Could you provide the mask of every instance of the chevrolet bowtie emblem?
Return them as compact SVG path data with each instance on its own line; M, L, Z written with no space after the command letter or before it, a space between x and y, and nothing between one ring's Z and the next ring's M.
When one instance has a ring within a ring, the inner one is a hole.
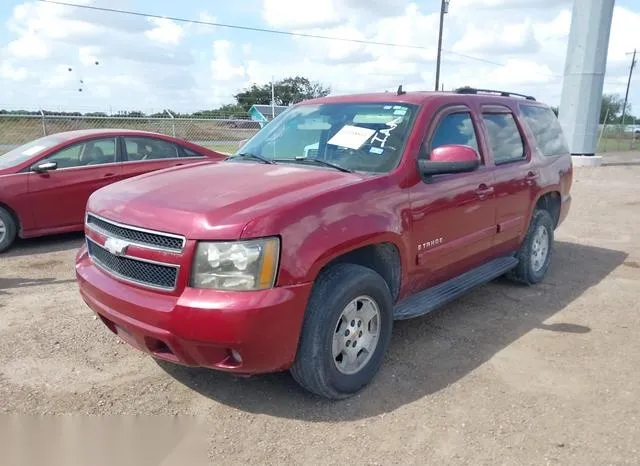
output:
M122 256L126 254L126 251L129 245L129 243L123 240L116 238L108 238L104 245L105 249L114 255L118 256Z

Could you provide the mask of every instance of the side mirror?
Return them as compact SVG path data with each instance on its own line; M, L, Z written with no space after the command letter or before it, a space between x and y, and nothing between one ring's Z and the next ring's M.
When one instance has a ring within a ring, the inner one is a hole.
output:
M477 152L471 147L462 145L446 145L435 148L431 151L429 159L419 159L419 169L422 175L426 176L467 172L473 171L480 166L480 158Z
M57 162L45 162L35 166L33 169L36 173L45 173L52 170L56 170L57 168Z

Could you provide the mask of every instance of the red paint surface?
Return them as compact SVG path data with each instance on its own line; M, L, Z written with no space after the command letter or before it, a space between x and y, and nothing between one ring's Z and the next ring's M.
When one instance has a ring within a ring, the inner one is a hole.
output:
M179 362L245 373L256 373L288 368L293 361L309 293L319 271L333 259L359 247L384 242L396 245L402 265L400 299L497 257L515 251L522 242L536 201L546 193L557 192L562 202L559 219L562 223L569 209L572 168L570 154L544 158L537 150L525 125L519 119L518 100L488 96L475 96L439 93L413 93L400 96L385 94L332 97L310 102L391 102L420 104L418 116L398 166L389 173L371 175L344 173L327 168L253 163L225 163L183 167L130 180L99 190L90 198L87 210L121 223L184 235L189 240L183 254L174 255L153 251L138 252L147 258L181 265L177 289L170 293L151 291L113 279L92 266L84 248L80 251L76 268L82 294L91 308L105 318L122 325L140 342L149 336L166 340L175 352L170 357ZM266 237L279 235L282 246L276 286L270 290L258 292L225 292L191 289L188 284L196 241ZM476 171L440 176L428 183L423 180L416 166L420 147L433 130L437 117L451 105L462 106L473 113L483 163ZM481 105L497 103L513 110L526 142L526 158L518 162L495 166L479 113ZM230 347L243 353L243 364L229 365L225 352Z
M93 192L112 183L142 174L175 166L224 160L224 155L186 141L159 134L142 131L120 130L82 130L56 134L61 139L59 143L33 156L16 166L0 170L0 205L12 212L19 221L19 236L25 238L74 231L82 231L87 200ZM142 161L124 162L120 159L114 163L60 169L42 173L36 173L30 168L49 156L74 144L107 137L149 137L173 143L201 154L204 157L184 157Z

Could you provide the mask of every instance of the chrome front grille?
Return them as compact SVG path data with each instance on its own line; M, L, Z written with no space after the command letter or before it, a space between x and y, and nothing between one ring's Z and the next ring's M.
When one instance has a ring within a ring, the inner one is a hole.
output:
M112 253L92 240L87 237L87 246L89 255L95 264L106 272L114 275L126 281L148 287L171 291L176 288L179 267L175 265L164 264L123 255L116 255Z
M109 237L115 237L143 247L171 252L182 253L185 243L185 238L181 236L167 233L152 231L119 223L99 217L94 214L88 214L86 220L87 226L95 231Z

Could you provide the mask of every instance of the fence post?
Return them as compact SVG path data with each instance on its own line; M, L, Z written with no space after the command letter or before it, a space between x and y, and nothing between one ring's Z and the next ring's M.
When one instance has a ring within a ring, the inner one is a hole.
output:
M174 139L176 137L175 124L176 123L172 123L172 129ZM171 119L175 119L175 118L172 114L168 109L165 109L165 112L169 115Z
M609 112L609 108L607 108L602 128L601 129L597 144L597 151L601 150L600 149L600 143L603 136L603 134L606 130L607 126Z
M42 119L41 118L42 124L43 136L47 136L45 120L45 115L43 111L44 110L40 110L40 112Z

